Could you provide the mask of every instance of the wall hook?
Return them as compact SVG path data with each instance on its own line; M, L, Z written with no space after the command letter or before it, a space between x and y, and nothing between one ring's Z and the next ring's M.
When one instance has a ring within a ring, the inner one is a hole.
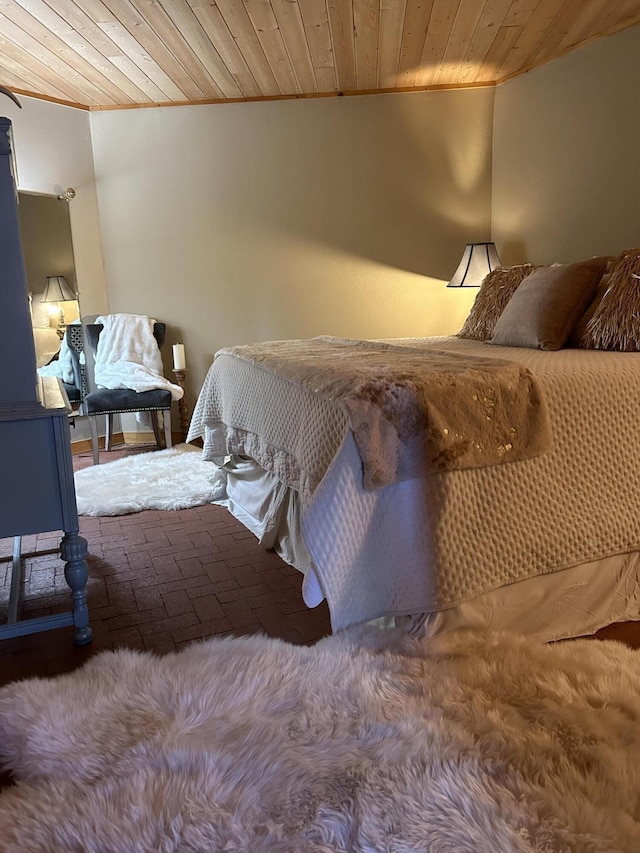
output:
M57 199L69 202L76 197L76 192L74 188L70 187L65 190L61 192L57 195Z

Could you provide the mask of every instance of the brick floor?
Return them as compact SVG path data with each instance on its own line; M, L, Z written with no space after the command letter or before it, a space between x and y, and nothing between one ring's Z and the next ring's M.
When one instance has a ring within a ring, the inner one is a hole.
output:
M327 605L308 610L301 597L302 576L273 553L266 552L251 534L223 508L207 505L187 510L166 512L148 511L120 517L80 518L80 532L88 540L89 556L88 607L95 640L87 647L77 649L72 642L72 627L0 641L0 686L17 678L52 675L74 669L98 651L124 646L161 654L176 650L193 641L218 635L262 633L297 643L311 643L331 632ZM58 554L59 534L48 533L24 537L22 550L25 564L23 618L69 610L69 595ZM0 540L0 622L6 619L13 540ZM101 461L108 461L146 448L101 453ZM90 453L74 457L75 470L91 464Z
M174 512L149 511L115 518L81 518L81 531L89 546L88 606L95 640L88 647L78 648L73 645L71 627L0 641L0 686L17 678L52 675L74 669L97 652L122 646L161 654L177 650L192 641L214 636L262 633L296 643L311 643L331 632L327 605L309 610L301 598L302 576L276 556L263 550L252 535L223 508L207 505ZM21 615L28 617L69 610L69 593L57 553L59 534L48 533L24 538L25 594ZM0 540L0 621L6 618L13 540ZM609 626L596 634L597 638L615 639L640 648L640 622ZM101 453L102 462L151 448ZM92 464L90 454L73 457L76 469Z

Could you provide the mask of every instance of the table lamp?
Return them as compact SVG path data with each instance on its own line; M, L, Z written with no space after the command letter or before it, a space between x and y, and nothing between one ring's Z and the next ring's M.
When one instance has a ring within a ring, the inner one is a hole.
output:
M57 306L52 313L57 314L57 332L60 339L64 338L65 327L66 327L63 307L61 303L69 301L77 301L77 295L71 289L64 276L58 275L53 276L47 276L47 283L41 301Z

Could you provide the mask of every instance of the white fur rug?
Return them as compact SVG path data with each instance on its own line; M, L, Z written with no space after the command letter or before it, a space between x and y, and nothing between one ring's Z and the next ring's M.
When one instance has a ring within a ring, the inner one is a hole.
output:
M468 635L421 643L399 632L353 629L306 648L259 637L211 640L161 659L128 651L101 653L74 674L50 680L28 680L0 689L0 755L20 781L0 794L0 848L4 851L243 851L247 853L326 853L330 851L474 853L522 853L526 851L604 853L640 851L640 654L613 642L576 641L543 647L505 634L484 640Z
M111 516L128 514L150 509L169 510L184 509L210 502L216 491L215 483L216 469L213 464L202 459L202 450L191 445L181 444L169 449L138 454L95 466L91 466L75 472L76 495L79 515L92 516Z

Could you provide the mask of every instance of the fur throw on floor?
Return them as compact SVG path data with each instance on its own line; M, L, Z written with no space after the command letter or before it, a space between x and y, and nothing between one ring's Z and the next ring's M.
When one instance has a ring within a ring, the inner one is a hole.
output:
M475 853L640 851L640 654L613 642L575 641L547 647L504 634L482 639L469 633L431 641L370 629L351 629L306 648L260 637L210 640L161 659L129 651L100 653L76 673L54 679L18 682L0 690L0 757L20 781L0 794L0 849L4 851L123 851L219 851L253 853L326 853L331 851Z
M202 450L192 445L181 444L168 449L136 454L79 470L74 474L78 511L79 515L96 516L113 516L134 513L149 509L166 510L179 510L212 502L219 490L217 483L217 467L202 458Z

